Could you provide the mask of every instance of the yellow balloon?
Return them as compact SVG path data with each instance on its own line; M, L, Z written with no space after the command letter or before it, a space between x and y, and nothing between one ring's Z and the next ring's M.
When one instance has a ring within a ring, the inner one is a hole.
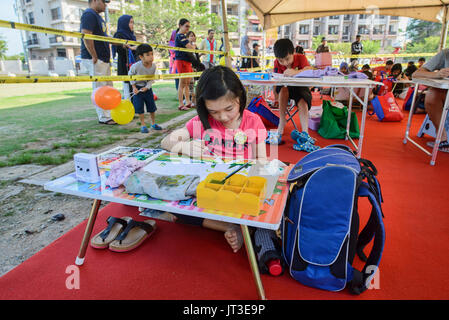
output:
M111 113L111 117L116 123L121 124L127 124L131 122L133 120L135 112L133 104L128 100L121 100L120 104L115 108L110 111Z

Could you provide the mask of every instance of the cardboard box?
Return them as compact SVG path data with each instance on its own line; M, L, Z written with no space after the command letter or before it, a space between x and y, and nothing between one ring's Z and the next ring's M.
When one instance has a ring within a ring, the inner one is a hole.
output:
M239 75L240 80L269 80L271 79L271 75L270 73L252 72L240 72L236 73Z

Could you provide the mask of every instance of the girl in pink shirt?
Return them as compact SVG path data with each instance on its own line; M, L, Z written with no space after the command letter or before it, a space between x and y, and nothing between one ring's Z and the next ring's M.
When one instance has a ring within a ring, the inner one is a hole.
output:
M265 141L267 132L259 116L246 110L246 92L241 82L237 76L231 69L221 66L215 66L204 71L199 80L197 86L196 97L197 115L186 123L185 127L174 131L162 140L161 145L164 149L197 158L213 155L223 157L266 160L266 146ZM205 219L196 218L179 215L178 219L184 219L194 224L198 224L205 227L225 232L225 237L233 250L236 253L244 243L239 226L225 222Z

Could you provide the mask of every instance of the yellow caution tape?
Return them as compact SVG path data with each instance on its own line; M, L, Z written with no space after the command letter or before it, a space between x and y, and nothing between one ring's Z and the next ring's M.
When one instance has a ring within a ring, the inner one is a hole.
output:
M79 32L61 30L52 28L44 27L33 25L20 23L11 21L0 20L0 27L9 28L28 31L32 31L59 35L92 40L108 42L118 44L123 44L138 45L143 44L143 42L109 37L83 33ZM213 54L227 55L227 52L219 51L212 51L174 47L166 45L154 44L149 44L156 49L163 49L179 51L200 53Z
M62 82L92 82L115 81L128 81L151 80L162 80L166 79L187 78L196 77L200 76L203 72L196 72L192 73L173 74L153 75L141 75L125 76L127 75L119 76L78 76L74 77L68 76L60 76L56 77L48 76L37 76L15 77L0 77L0 84L21 83L39 83Z

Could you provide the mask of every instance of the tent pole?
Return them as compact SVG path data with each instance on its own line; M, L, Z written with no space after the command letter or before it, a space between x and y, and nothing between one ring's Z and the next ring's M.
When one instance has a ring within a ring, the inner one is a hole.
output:
M441 35L440 39L439 50L440 51L446 47L446 43L448 27L448 7L446 4L444 8L444 13L442 27Z
M222 14L222 21L224 37L224 46L225 52L230 53L230 49L228 29L227 18L227 9L226 5L225 0L221 0ZM226 66L230 68L232 68L231 59L230 55L226 55L225 58Z
M260 64L262 68L261 72L265 72L266 62L265 58L266 44L266 32L264 28L263 30L263 34L262 55L262 63Z

